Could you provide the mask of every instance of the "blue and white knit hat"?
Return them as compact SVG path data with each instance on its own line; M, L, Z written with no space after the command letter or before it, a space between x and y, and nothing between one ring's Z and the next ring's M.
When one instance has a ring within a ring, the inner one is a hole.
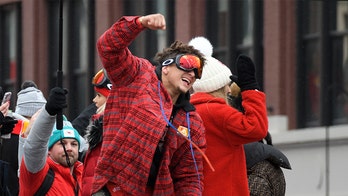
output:
M49 139L48 145L48 149L49 149L57 142L61 139L68 138L74 139L77 140L80 149L81 144L80 140L80 136L76 129L74 128L73 127L71 123L65 119L63 121L63 126L62 130L57 130L55 125L53 129L52 134Z
M31 117L40 109L45 105L47 101L40 90L34 87L28 87L18 92L17 97L17 101L15 111L15 113L19 114L26 117Z

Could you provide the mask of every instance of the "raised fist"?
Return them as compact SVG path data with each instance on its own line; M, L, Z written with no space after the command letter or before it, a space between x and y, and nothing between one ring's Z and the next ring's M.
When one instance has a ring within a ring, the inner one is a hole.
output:
M65 108L67 107L66 96L66 95L68 92L67 90L59 87L54 87L50 92L49 97L46 104L45 108L47 112L51 115L55 115L59 113Z

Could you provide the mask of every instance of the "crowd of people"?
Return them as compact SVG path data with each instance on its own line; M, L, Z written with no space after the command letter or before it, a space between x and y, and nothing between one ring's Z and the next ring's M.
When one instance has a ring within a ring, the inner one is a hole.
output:
M228 67L212 56L213 48L209 41L203 37L194 38L188 43L176 41L155 55L154 59L150 60L134 56L128 47L137 36L146 29L155 30L166 30L166 22L163 14L152 14L144 16L123 16L103 33L97 42L97 49L103 68L96 73L92 81L96 95L92 103L76 118L70 121L63 115L62 129L57 127L56 116L63 114L64 108L68 107L66 97L68 90L60 87L51 88L47 101L33 80L24 82L21 90L17 95L16 111L9 116L9 102L0 105L0 125L1 135L12 133L10 139L1 139L0 184L2 195L119 195L237 195L242 196L253 195L250 170L256 170L256 163L266 161L271 157L274 161L273 151L260 158L253 156L253 151L248 144L260 144L264 138L269 138L266 105L266 96L259 87L255 74L255 66L250 57L241 54L236 61L237 74L232 74ZM281 176L272 188L279 187L280 191L271 190L262 195L285 195L285 179L280 167L292 169L284 154L277 150L278 156L283 155L279 160L287 161L272 163ZM235 99L231 99L231 84L237 85L240 89ZM255 162L249 168L248 159ZM11 149L11 153L2 149ZM261 184L267 190L267 185Z

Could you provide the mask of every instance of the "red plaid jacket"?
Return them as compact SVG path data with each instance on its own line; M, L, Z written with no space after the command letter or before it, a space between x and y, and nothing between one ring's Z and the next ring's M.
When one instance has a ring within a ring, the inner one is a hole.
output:
M116 184L129 195L144 195L151 165L155 151L159 141L166 129L167 124L163 117L159 103L162 98L164 116L169 119L173 108L173 104L169 95L162 85L158 88L159 79L155 73L155 67L147 60L133 56L127 47L144 28L135 22L138 17L123 17L118 21L99 38L97 45L100 58L113 85L108 98L104 116L104 129L102 149L95 172L92 193L96 192L109 182ZM194 160L191 153L190 144L178 134L171 127L166 136L163 155L154 189L154 195L200 195L203 188L202 180L203 162L202 155L194 148ZM185 108L179 109L172 123L175 127L183 126L188 127L188 123L186 119L186 112L189 112L190 126L192 141L205 151L206 143L202 121L187 98Z

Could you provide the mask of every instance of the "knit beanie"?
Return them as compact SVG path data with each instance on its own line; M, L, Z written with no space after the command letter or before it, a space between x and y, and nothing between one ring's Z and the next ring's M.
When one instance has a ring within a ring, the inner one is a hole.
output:
M106 97L108 97L108 96L110 92L111 91L107 88L101 87L96 87L95 85L94 89L95 91L101 94Z
M202 37L196 37L189 42L189 44L200 51L204 54L206 59L201 79L197 79L193 85L194 92L207 92L207 93L215 91L229 84L231 81L230 77L232 74L229 68L221 62L215 58L211 56L213 51L213 48L210 42L206 38Z
M76 129L74 128L73 127L71 123L65 119L63 121L63 126L62 130L57 130L55 125L53 129L52 134L49 139L48 145L48 149L50 149L54 144L60 140L60 139L69 138L77 140L80 149L81 144L80 140L80 136Z
M46 104L46 100L42 92L38 89L34 87L28 87L18 92L17 97L17 102L16 104L15 113L19 114L26 117L30 117L34 114Z

